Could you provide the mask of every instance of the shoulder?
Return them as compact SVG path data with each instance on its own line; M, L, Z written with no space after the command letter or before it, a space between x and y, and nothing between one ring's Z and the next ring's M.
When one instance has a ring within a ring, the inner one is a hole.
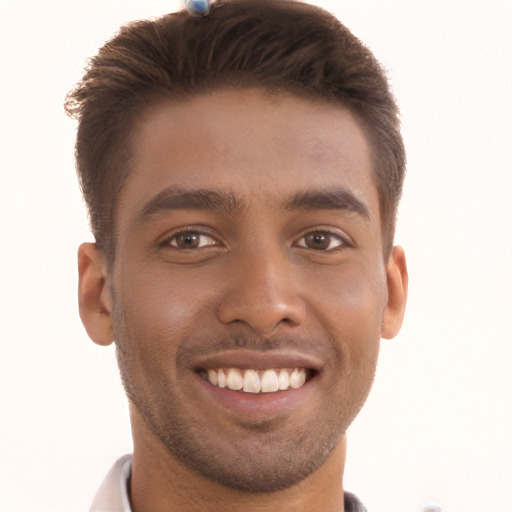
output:
M88 512L131 512L128 494L129 480L131 475L132 455L125 455L116 461L106 476L97 492Z
M345 512L367 512L367 509L355 495L347 492L345 492L344 503L345 508Z

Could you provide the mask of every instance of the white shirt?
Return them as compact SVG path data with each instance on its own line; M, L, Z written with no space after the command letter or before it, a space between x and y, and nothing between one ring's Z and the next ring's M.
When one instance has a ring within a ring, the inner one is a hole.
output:
M126 455L118 459L105 478L94 499L88 512L132 512L128 493L129 481L131 473L132 455Z

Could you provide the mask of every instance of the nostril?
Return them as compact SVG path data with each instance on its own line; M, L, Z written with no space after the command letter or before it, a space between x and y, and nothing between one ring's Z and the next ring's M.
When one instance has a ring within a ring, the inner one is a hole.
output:
M257 280L249 278L237 281L235 285L226 291L221 299L217 313L219 319L223 324L244 323L256 332L267 335L271 333L279 326L298 326L304 321L306 310L305 302L300 295L292 290L281 290Z

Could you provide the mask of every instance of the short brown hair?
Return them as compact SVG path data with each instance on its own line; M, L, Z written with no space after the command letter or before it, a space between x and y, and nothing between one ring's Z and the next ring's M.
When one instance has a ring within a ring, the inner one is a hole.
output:
M127 25L91 59L83 79L66 98L66 112L79 121L75 153L81 188L88 207L91 226L97 245L105 250L112 262L115 245L115 210L120 191L129 172L130 152L130 136L140 111L153 102L168 98L187 99L204 92L226 87L259 87L290 92L299 96L344 105L358 117L369 138L373 150L375 182L379 195L385 256L391 251L395 227L396 211L401 194L405 168L405 155L398 117L398 110L383 70L371 52L338 20L323 9L294 0L219 0L213 4L208 17L195 19L185 10L152 20L138 21Z

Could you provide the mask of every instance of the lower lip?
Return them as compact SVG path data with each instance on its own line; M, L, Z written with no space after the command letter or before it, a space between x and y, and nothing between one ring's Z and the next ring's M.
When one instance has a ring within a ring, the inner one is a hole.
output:
M261 419L284 414L305 402L311 394L318 376L312 378L299 388L267 393L249 393L222 388L215 386L197 375L197 380L208 397L234 413L238 416L245 416L252 419L261 418Z

